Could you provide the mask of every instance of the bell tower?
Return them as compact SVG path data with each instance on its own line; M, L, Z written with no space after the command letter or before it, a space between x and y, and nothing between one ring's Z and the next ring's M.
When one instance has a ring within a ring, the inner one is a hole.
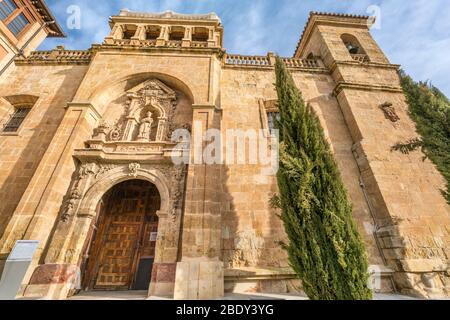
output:
M395 144L418 137L414 122L409 118L407 105L398 74L399 66L391 64L383 52L372 37L369 30L371 18L364 16L312 13L295 53L295 58L305 58L312 54L321 58L333 77L335 84L333 94L337 99L353 140L353 153L359 167L361 176L360 181L375 223L374 234L378 241L386 266L392 270L396 288L403 293L430 298L448 294L450 281L449 276L449 257L445 247L450 242L450 231L447 227L450 223L450 208L439 190L445 186L444 179L429 160L423 160L424 154L418 151L407 155L392 150Z
M123 8L119 15L110 18L111 33L105 39L105 44L115 44L135 46L163 47L174 48L182 47L185 48L221 48L223 39L223 29L219 17L214 13L199 15L188 15L175 13L171 11L167 11L163 13L136 13Z

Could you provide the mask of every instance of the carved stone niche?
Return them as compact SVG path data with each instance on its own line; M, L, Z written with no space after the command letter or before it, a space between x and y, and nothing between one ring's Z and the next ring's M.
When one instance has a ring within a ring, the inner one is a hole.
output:
M380 109L384 112L386 119L387 119L394 123L400 121L400 117L397 114L395 108L394 108L392 103L388 102L386 102L381 105L380 104Z
M126 93L127 98L122 115L114 124L110 124L103 120L95 130L92 139L86 142L88 149L103 150L109 152L117 150L119 153L130 149L130 151L136 150L153 152L162 150L170 141L171 132L178 127L173 122L177 104L177 99L176 92L157 79L152 79L142 83Z

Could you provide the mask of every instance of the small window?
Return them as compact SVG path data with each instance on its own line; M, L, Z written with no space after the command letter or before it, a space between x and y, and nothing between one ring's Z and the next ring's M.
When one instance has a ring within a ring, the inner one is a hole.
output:
M17 36L29 23L28 19L26 18L24 14L21 13L16 17L8 24L8 28L13 34Z
M28 107L17 107L9 120L5 125L2 132L9 133L17 132L23 122L30 111L32 109Z
M209 37L209 30L206 28L194 28L193 31L192 40L195 41L204 42L208 41Z
M268 112L267 115L268 123L268 127L271 134L274 133L274 130L277 129L276 126L276 122L279 121L280 121L280 116L279 112Z
M352 35L348 34L343 34L341 37L342 41L343 41L345 46L351 55L352 54L366 54L364 50L356 37Z
M125 31L123 35L123 39L128 40L132 38L135 34L135 31L132 31L128 30L126 31Z
M169 40L177 41L181 41L184 37L185 31L184 27L172 27L171 30L169 38Z
M1 20L5 20L17 9L18 9L17 5L11 0L0 0L0 18Z
M151 26L147 28L146 33L146 39L149 40L155 40L159 38L161 33L161 29L162 28L158 27Z

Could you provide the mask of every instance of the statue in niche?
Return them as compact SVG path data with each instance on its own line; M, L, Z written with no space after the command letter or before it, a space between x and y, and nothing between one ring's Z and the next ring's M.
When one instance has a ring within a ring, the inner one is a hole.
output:
M150 141L150 137L152 126L153 120L152 116L152 112L148 111L147 116L140 121L139 132L137 139L139 141Z
M174 116L177 105L177 97L176 92L157 79L150 79L130 90L126 94L127 99L124 106L122 115L111 125L100 124L94 131L93 138L107 142L114 142L118 143L128 141L132 141L149 142L153 140L162 141L169 141L171 133L169 126L173 129L179 124L174 124Z

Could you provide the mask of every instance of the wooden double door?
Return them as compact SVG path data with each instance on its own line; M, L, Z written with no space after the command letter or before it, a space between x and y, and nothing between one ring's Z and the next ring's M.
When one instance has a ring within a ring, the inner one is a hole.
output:
M99 218L92 232L90 246L86 249L85 272L83 283L86 290L145 290L149 287L154 259L158 226L158 218L156 214L160 207L160 196L155 186L149 182L138 180L131 180L117 185L105 195L99 208Z

